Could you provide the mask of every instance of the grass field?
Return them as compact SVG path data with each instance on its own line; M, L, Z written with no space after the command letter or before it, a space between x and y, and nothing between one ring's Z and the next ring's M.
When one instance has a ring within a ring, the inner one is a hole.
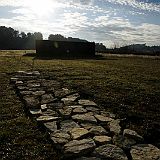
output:
M43 157L41 154L41 149L46 153L51 153L47 156L55 155L54 151L51 152L50 143L45 140L45 133L39 130L37 124L31 121L26 117L22 106L9 85L9 74L18 70L32 70L30 69L38 70L45 75L50 75L51 78L55 78L64 82L64 84L77 90L85 97L93 99L98 104L105 109L114 113L120 118L125 118L123 125L128 128L136 130L137 132L145 137L147 141L160 147L160 103L160 59L156 59L136 57L118 57L108 56L100 60L52 60L34 60L34 67L33 64L33 57L22 57L19 51L19 56L12 56L8 51L7 56L0 56L0 72L1 76L0 80L1 92L0 101L2 118L1 123L2 130L1 135L3 149L7 154L18 147L20 152L19 155L23 155L21 147L24 147L24 151L27 149L25 145L30 144L33 146L28 148L32 153L32 147L38 146L35 152L37 156L45 159L47 154ZM32 143L31 138L35 137L36 141ZM11 144L11 150L5 150ZM43 148L43 145L47 145L48 147ZM1 55L5 53L0 52ZM16 146L13 144L16 143Z

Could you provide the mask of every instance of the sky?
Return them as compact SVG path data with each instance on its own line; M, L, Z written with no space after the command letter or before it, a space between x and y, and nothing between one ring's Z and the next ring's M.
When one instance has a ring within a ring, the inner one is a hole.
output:
M17 30L27 32L41 32L46 40L50 34L61 34L67 37L74 37L88 40L94 42L102 43L108 47L118 47L131 44L142 44L146 43L148 45L160 45L160 0L0 0L0 26L12 27Z

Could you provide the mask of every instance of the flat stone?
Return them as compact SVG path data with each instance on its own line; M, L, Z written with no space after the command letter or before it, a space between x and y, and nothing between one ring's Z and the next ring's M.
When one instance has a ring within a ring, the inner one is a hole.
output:
M82 157L75 159L76 160L102 160L100 158L96 157Z
M46 88L55 88L56 89L61 87L61 85L58 81L54 80L42 80L41 82L41 86L45 87Z
M59 119L59 117L50 116L44 115L43 115L39 117L38 116L37 121L42 122L44 122L55 121Z
M101 126L93 126L89 131L90 134L97 135L106 135L109 133Z
M85 106L96 106L98 105L94 102L89 100L86 100L82 99L78 101L79 104Z
M51 132L53 132L57 131L57 126L56 121L52 121L54 122L48 122L44 123L44 125L47 129L48 130Z
M40 87L40 83L30 83L27 85L29 88L33 88Z
M101 146L97 148L96 148L93 154L97 156L95 157L98 157L104 159L119 160L128 160L127 156L125 154L122 149L114 145L110 144L106 144Z
M83 138L87 135L88 135L89 132L87 132L89 131L83 128L74 128L70 131L69 132L71 135L72 139L75 139L73 140Z
M97 120L101 123L107 123L113 120L112 118L103 116L101 115L94 115Z
M138 134L138 133L134 131L129 129L125 129L123 132L123 136L128 138L131 139L132 139L138 142L142 142L143 141L143 137Z
M80 105L70 105L72 106L67 106L67 107L75 109L76 108L82 108L84 106Z
M66 131L66 132L70 131L74 128L80 128L80 126L75 122L71 120L64 120L66 121L62 121L60 124L61 130Z
M88 130L91 129L91 128L96 126L96 124L92 123L81 123L80 125L84 128Z
M130 152L133 160L160 160L160 150L156 147L150 144L137 144L139 145L132 146L131 150Z
M31 95L32 95L33 92L31 91L20 91L20 93L22 96Z
M65 97L67 98L62 98L61 101L66 105L70 105L74 104L74 103L77 98L73 97Z
M48 110L47 109L47 104L42 104L41 106L41 110L44 111Z
M66 119L70 117L71 117L72 109L73 108L68 108L66 109L59 109L59 112L62 117Z
M100 112L102 116L104 116L109 117L114 119L116 116L115 114L105 111L102 111Z
M53 94L46 94L42 95L42 97L41 104L45 104L53 102L55 99L52 95Z
M60 147L68 142L69 142L70 138L70 135L68 133L58 130L52 133L51 134L50 136L52 141L54 141L52 142L57 145L54 145L58 148L60 148Z
M117 135L120 134L121 130L120 123L119 125L120 121L121 120L116 119L118 120L113 120L109 122L109 128L111 132Z
M31 109L29 110L32 115L41 115L42 113L41 109Z
M27 91L28 89L28 87L22 86L17 86L17 89L21 91Z
M64 145L64 156L67 157L71 157L76 156L74 157L81 156L91 153L89 152L92 152L96 145L95 144L93 140L91 139L84 139L82 140L75 140L71 141L68 143Z
M14 82L18 81L18 78L14 77L12 77L11 79L10 77L10 82L12 83L16 83Z
M111 144L112 142L112 138L107 136L95 136L93 139L97 145Z
M18 85L22 85L23 83L23 81L16 81L16 83L14 84Z
M72 93L72 91L71 91L67 88L64 88L60 89L56 91L55 91L54 95L55 93L55 97L61 98L67 96L67 95Z
M43 115L54 116L58 116L57 112L50 109L45 110L47 111L42 112Z
M72 119L77 121L80 122L84 122L97 123L97 121L94 116L86 114L76 114L78 115L74 115L73 114Z
M99 108L98 108L91 106L86 106L86 110L89 111L93 112L97 114L99 114Z
M40 75L39 71L33 71L32 74L38 76Z
M86 113L88 111L82 107L78 107L74 109L73 112L75 114Z
M64 107L64 104L60 102L53 102L55 103L51 103L47 104L48 108L56 110L61 109Z
M33 97L29 96L24 96L23 98L27 107L30 108L39 108L39 100L35 97L31 96Z
M33 95L37 96L41 96L46 93L45 92L45 91L36 91L32 93Z

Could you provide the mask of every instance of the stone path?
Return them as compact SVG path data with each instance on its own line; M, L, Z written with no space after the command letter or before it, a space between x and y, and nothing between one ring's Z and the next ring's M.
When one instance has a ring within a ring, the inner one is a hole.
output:
M119 119L116 119L114 114L107 112L99 107L96 103L90 100L86 99L81 99L81 95L73 90L67 88L63 88L62 84L56 80L43 77L41 75L38 71L29 72L21 71L17 71L14 75L10 80L14 86L17 94L18 94L25 105L26 109L30 114L34 118L42 125L46 128L54 145L57 149L61 151L61 159L88 160L99 160L103 159L120 160L160 160L160 150L154 146L150 144L145 144L143 138L134 131L127 129L122 130Z

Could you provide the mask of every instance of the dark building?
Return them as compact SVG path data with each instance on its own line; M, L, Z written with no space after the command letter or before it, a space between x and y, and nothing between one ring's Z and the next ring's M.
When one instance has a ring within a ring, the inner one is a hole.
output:
M83 58L94 57L95 55L95 43L93 42L83 42L59 41L40 40L39 40L37 40L36 43L36 50L37 56L41 57L45 57L62 58Z

